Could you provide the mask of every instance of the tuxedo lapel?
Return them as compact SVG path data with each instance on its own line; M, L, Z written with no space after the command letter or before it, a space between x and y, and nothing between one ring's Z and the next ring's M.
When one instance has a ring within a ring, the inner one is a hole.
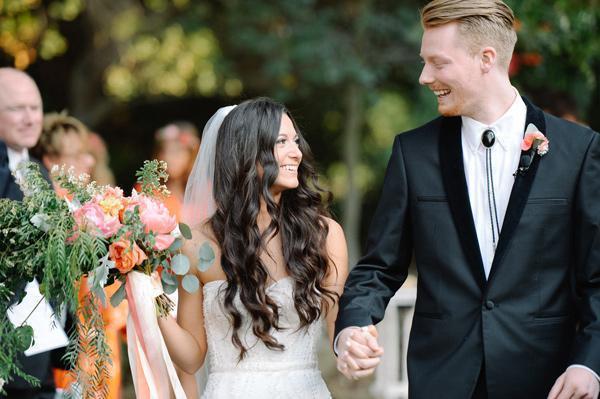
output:
M461 244L467 258L468 263L479 285L483 289L486 284L482 260L471 208L465 174L462 150L461 129L462 122L460 116L442 119L442 128L440 133L439 148L441 171L450 209L459 237Z
M489 283L496 274L509 243L520 220L530 192L539 164L540 156L535 154L532 162L529 168L522 174L517 174L512 189L497 247L494 257L488 280ZM547 135L545 119L543 112L524 97L522 97L527 107L526 123L523 127L523 132L530 123L534 124L541 132Z
M8 159L7 148L5 144L0 140L0 198L4 198L8 197L8 193L12 180L11 173L8 164Z

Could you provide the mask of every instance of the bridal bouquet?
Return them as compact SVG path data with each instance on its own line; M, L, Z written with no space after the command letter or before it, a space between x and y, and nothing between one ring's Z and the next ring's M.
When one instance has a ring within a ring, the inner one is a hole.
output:
M160 384L152 376L156 367L172 368L157 325L156 316L164 316L172 310L173 302L165 295L175 291L181 278L181 285L191 293L199 287L198 279L189 273L189 260L180 251L184 238L192 238L189 227L178 223L161 201L168 193L163 183L168 178L165 162L148 160L136 174L142 191L126 196L119 187L99 186L94 182L87 183L87 176L76 176L64 167L51 170L54 180L66 194L59 196L43 178L36 164L30 163L18 169L18 182L24 194L23 202L0 199L0 343L0 379L5 381L17 374L34 384L38 381L20 371L15 356L31 346L33 333L26 320L19 326L13 326L7 317L8 307L22 299L25 284L35 278L40 282L40 291L56 310L66 307L77 314L65 357L75 375L77 396L90 397L104 396L103 381L109 378L107 369L109 350L104 339L103 321L98 308L99 303L107 305L103 287L120 280L121 286L109 300L114 307L127 297L130 310L128 325L129 354L135 379L138 366L136 388ZM79 286L84 280L90 290L82 302L78 302ZM92 372L82 368L78 360L83 355L92 360ZM171 384L176 393L178 382L171 378L175 371L161 369L171 380ZM156 293L148 298L148 290Z

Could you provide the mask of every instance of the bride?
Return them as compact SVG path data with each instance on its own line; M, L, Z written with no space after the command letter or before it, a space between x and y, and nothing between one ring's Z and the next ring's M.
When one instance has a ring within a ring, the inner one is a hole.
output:
M180 289L177 320L167 316L159 320L159 325L171 358L183 375L182 382L189 399L198 396L191 376L207 361L208 379L202 398L331 398L318 368L316 350L323 320L332 341L337 305L347 274L347 255L345 239L341 227L329 217L311 160L310 150L287 109L268 98L258 98L218 110L205 127L200 151L186 189L184 208L185 220L193 229L193 238L184 247L202 287L192 294Z

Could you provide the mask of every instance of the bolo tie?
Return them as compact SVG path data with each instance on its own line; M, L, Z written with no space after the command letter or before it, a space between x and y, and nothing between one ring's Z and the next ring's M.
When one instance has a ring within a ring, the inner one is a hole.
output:
M495 252L497 245L500 233L499 221L497 209L495 191L493 178L492 159L492 154L491 150L495 142L495 135L493 131L489 129L486 129L481 136L481 140L486 152L486 181L489 210L490 222L492 231L493 247Z

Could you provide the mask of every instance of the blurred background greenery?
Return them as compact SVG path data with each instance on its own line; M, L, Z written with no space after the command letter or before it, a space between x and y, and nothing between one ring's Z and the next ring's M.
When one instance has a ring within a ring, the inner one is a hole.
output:
M213 1L163 0L0 0L0 65L11 65L29 72L40 85L47 112L66 109L104 137L110 147L111 163L119 184L129 188L133 183L133 171L151 154L153 131L171 120L188 119L201 127L217 107L260 95L271 96L286 103L299 122L316 155L325 184L335 195L334 212L346 229L352 261L356 259L375 204L394 134L421 124L436 115L434 97L417 83L421 65L418 57L421 31L417 10L427 1L355 0L231 0ZM511 68L512 78L519 90L539 104L562 114L568 111L598 130L600 126L600 113L596 112L600 96L600 42L598 38L599 0L508 0L518 17L519 40Z
M419 55L421 30L418 11L427 1L409 0L220 0L0 0L0 66L14 66L30 73L40 86L47 112L66 109L107 140L117 183L126 190L134 184L134 171L151 155L155 129L174 120L189 120L201 128L218 107L263 94L284 102L296 117L315 154L324 184L335 194L334 215L342 222L348 239L351 265L357 258L376 203L394 135L417 126L437 115L434 95L417 84L422 64ZM600 130L600 77L599 0L506 0L517 14L519 39L509 73L519 91L553 113L578 120ZM342 397L366 398L366 383L346 382L338 376L330 360L325 373Z

